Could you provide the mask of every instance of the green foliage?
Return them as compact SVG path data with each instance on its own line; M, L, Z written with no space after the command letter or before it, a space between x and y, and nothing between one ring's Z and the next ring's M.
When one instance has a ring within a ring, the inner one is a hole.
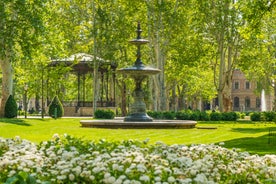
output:
M213 121L220 121L222 118L222 116L220 112L212 112L210 115L210 120Z
M173 120L175 119L175 115L176 113L172 111L165 111L164 113L163 111L163 115L164 119Z
M11 177L6 180L5 184L35 184L37 183L35 178L29 174L25 172L19 172L19 173L14 175L14 176Z
M7 118L13 118L17 116L17 105L15 100L11 94L7 100L5 107L5 112L4 116Z
M174 120L176 116L176 113L172 111L148 111L147 114L151 117L155 119L161 119Z
M128 183L135 180L138 183L156 183L156 167L166 169L161 171L160 180L169 183L187 183L173 179L179 176L174 173L175 170L180 170L186 173L188 183L221 183L267 183L274 180L274 172L267 172L267 168L275 168L274 156L259 156L255 155L251 156L248 152L242 152L235 149L228 149L216 143L208 144L199 144L183 145L183 139L180 144L168 145L162 142L158 142L154 144L149 144L149 139L139 140L121 139L129 130L118 130L122 135L115 137L122 140L110 140L100 139L99 141L91 140L86 140L68 135L60 136L56 133L50 141L44 141L37 145L27 140L23 140L19 138L15 140L0 138L1 142L11 149L2 157L5 162L0 169L0 183L16 184L51 183L116 183L117 178L124 176L120 183ZM224 137L228 140L234 134L240 129L233 130L233 123L230 126L226 127L227 131L223 132L224 125L220 125L220 131L212 131L207 134L207 139L211 138L213 133L219 134L218 138ZM199 137L206 134L206 130L193 129L183 134L183 129L178 133L185 138L188 137L188 132L195 131L192 135ZM244 124L240 126L246 129L241 134L259 134L260 129L253 125L246 127ZM137 154L142 162L143 169L130 169L131 165L137 164ZM236 143L240 146L243 144L248 145L252 148L258 142L251 140L249 145L234 139L232 141ZM156 130L159 135L163 137L166 136L166 130ZM202 176L211 175L199 180L197 175L193 174L201 172ZM177 136L177 130L173 131L169 130L175 139ZM239 172L233 172L233 169L242 168ZM175 162L175 156L182 161ZM86 174L79 174L83 171L90 171ZM141 176L148 176L145 181ZM246 141L251 139L245 135ZM202 172L202 166L206 169ZM102 131L100 128L95 131ZM22 149L29 151L22 152ZM144 135L139 133L139 137ZM205 159L207 154L209 159ZM251 175L247 174L250 170ZM231 133L225 136L227 132Z
M263 116L265 121L275 121L276 119L276 113L273 111L264 111L266 112L262 112Z
M147 114L151 117L155 119L163 119L163 113L160 111L148 111Z
M202 121L209 121L210 119L210 114L209 114L205 111L201 112L200 112L199 116L199 120Z
M186 111L178 111L176 114L176 119L181 120L189 120L191 115L190 111L188 110Z
M55 96L49 106L49 110L48 112L49 116L50 116L54 118L58 118L63 116L64 112L64 110L62 104L59 99L58 96Z
M98 111L97 109L94 115L95 118L100 119L114 119L115 115L115 113L111 110L107 109L109 110L98 109Z
M251 121L260 121L261 119L261 113L259 112L254 112L250 114L250 117Z
M240 118L239 114L235 112L225 112L220 115L222 115L221 119L222 118L221 120L228 121L235 121L239 118Z
M238 116L242 119L244 119L246 115L246 113L240 112L236 112Z

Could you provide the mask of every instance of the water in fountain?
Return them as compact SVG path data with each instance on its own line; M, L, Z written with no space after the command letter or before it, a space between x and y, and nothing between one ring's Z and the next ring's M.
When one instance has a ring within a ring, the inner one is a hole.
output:
M261 96L261 111L266 111L266 102L265 95L265 91L266 90L262 89Z

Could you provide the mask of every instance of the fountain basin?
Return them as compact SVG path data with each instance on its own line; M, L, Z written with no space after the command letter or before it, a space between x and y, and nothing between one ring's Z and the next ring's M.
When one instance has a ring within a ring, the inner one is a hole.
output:
M137 76L135 75L144 76L154 75L160 73L161 70L147 66L133 66L125 68L124 68L117 70L118 72L126 74L132 76Z
M154 120L151 122L138 122L133 121L129 122L126 122L122 119L115 119L111 120L103 119L102 120L98 119L96 120L80 120L80 123L82 127L95 128L108 128L113 129L111 128L129 129L133 128L138 129L148 129L146 128L158 129L173 128L186 129L195 128L195 127L197 123L196 121L188 120Z

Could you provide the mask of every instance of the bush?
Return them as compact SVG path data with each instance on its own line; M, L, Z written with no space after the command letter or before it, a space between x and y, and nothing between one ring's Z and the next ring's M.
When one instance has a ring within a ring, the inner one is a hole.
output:
M274 121L276 117L276 116L275 112L271 111L266 111L268 112L263 112L264 120L267 121Z
M225 113L221 113L222 119L222 120L227 121L236 121L239 117L239 115L235 112L223 112Z
M261 121L261 113L259 112L254 112L250 114L250 117L251 121Z
M159 111L148 111L147 114L151 117L155 119L163 119L163 113Z
M205 111L201 112L200 112L199 116L199 120L202 121L209 121L210 119L210 115Z
M105 110L99 109L95 111L94 117L98 119L114 119L115 115L115 114L114 112L110 110Z
M175 112L171 111L167 112L169 111L165 111L164 113L163 111L163 119L172 120L176 119L175 118Z
M176 113L176 119L179 120L189 120L190 118L190 113L186 111L180 111Z
M212 112L210 115L210 120L213 121L218 121L222 120L222 114L219 112Z
M235 112L237 113L239 118L244 119L246 115L246 113L239 112Z
M192 112L191 112L189 120L190 119L191 120L195 120L196 121L200 119L200 111L194 111Z
M59 99L58 96L55 96L49 106L49 112L48 110L49 116L50 116L54 118L58 118L63 116L64 114L64 110L62 104Z
M12 95L10 95L9 98L8 98L6 103L5 106L4 116L7 118L13 118L17 116L17 104Z

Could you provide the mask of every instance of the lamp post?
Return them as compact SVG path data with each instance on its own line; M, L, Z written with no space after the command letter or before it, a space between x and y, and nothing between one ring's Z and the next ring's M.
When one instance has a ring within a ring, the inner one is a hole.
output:
M27 117L27 96L28 86L29 85L25 84L24 89L24 109L25 113L24 111L25 115L24 113L25 116L25 120Z

